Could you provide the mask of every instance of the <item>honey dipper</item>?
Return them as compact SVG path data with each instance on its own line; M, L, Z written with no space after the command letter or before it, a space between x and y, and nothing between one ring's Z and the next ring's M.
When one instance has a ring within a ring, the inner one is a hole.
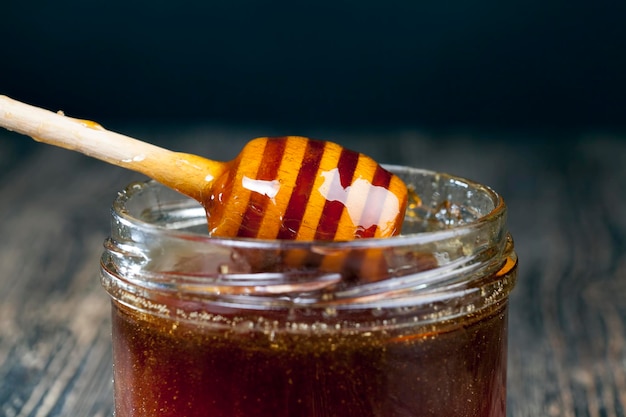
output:
M346 149L334 143L295 136L255 139L246 144L237 157L228 162L213 161L196 155L171 151L124 135L106 130L97 123L69 117L17 101L5 96L0 96L0 126L31 137L38 141L76 151L112 164L142 173L200 202L205 207L210 232L215 236L269 239L326 240L346 240L369 237L388 237L399 233L407 200L407 188L400 179L363 154Z

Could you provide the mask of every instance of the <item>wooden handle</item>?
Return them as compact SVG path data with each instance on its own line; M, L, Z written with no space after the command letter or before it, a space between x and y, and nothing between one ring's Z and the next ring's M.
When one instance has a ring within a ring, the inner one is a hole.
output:
M203 190L210 186L211 182L227 169L227 164L206 159L196 155L175 152L117 133L109 131L94 122L67 117L61 113L56 113L20 102L5 96L0 96L0 125L9 130L29 136L38 141L80 152L91 157L144 174L197 200L201 200Z

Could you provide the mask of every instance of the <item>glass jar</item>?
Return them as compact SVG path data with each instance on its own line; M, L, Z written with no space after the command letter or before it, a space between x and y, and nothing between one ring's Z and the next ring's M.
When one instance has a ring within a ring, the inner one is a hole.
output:
M376 416L506 416L507 300L516 279L517 259L506 226L506 207L501 197L488 187L444 174L403 167L387 166L408 184L411 194L402 236L386 239L364 239L345 242L306 242L216 238L208 235L205 211L198 203L154 182L130 184L113 204L111 237L106 240L101 265L102 283L112 298L115 411L117 417L140 416L248 416L267 417Z

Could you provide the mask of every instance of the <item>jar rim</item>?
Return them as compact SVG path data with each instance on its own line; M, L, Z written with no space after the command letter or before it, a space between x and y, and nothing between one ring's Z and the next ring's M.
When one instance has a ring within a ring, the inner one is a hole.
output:
M452 175L423 169L386 165L395 175L406 176L424 195L426 201L419 214L432 210L439 216L442 202L452 201L476 209L455 225L448 226L444 219L441 230L410 233L388 238L371 238L346 241L302 241L212 237L208 231L205 210L198 202L152 180L131 184L115 198L112 210L112 235L105 243L106 249L101 262L103 282L124 287L129 294L157 291L191 299L202 299L234 308L340 308L344 309L393 308L434 302L453 303L462 298L473 306L493 304L507 295L514 281L502 276L507 265L516 265L513 243L506 229L506 208L503 198L490 187Z
M490 187L466 178L426 169L386 164L383 168L396 172L400 170L407 170L413 174L436 176L482 193L490 200L493 206L488 212L470 222L466 222L449 228L409 233L402 233L396 236L381 238L367 238L341 241L315 240L300 241L296 240L265 239L238 237L225 237L211 236L203 232L167 227L145 221L130 213L127 207L128 202L135 196L152 188L159 187L176 192L153 180L149 180L130 183L123 190L119 192L112 205L112 214L120 221L131 227L160 233L175 239L211 242L226 247L269 249L306 249L321 245L330 249L358 249L382 245L389 247L412 245L421 245L465 235L471 233L476 230L505 218L507 207L502 196ZM200 203L180 193L181 198L188 198L191 206L204 210Z

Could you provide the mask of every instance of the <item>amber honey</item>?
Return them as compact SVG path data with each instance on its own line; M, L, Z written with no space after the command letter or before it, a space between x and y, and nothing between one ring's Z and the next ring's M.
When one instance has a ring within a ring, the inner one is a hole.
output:
M343 334L309 333L295 334L279 329L271 336L266 332L238 333L242 330L213 330L178 324L170 320L143 318L119 305L114 310L114 343L116 416L293 416L310 417L333 416L341 417L364 416L477 416L504 417L506 392L506 315L504 307L445 326L440 333L435 327L431 332L410 334L395 338L386 331L377 331L365 336L361 333Z
M342 147L335 143L294 136L286 137L258 138L249 142L235 160L225 164L222 172L209 182L200 199L206 208L209 230L216 236L290 240L347 240L359 238L396 236L400 229L406 204L406 187L399 178L365 155Z

